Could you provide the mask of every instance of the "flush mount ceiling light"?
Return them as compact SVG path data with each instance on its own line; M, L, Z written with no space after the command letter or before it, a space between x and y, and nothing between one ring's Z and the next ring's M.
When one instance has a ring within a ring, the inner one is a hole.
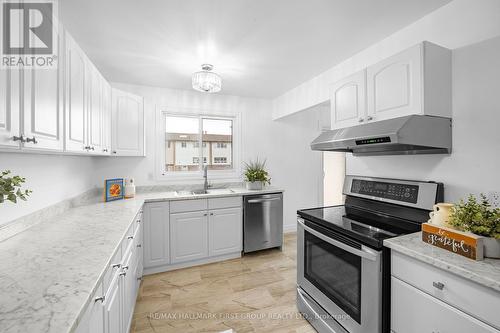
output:
M202 71L197 72L193 73L192 78L192 88L198 91L213 93L221 91L222 82L221 78L217 73L211 72L214 67L210 64L204 64L200 67L202 67Z

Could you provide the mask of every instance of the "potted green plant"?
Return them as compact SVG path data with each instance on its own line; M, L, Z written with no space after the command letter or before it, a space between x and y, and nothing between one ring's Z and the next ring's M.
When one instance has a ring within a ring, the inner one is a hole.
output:
M262 161L258 160L248 162L247 164L245 161L245 167L244 176L246 183L247 189L252 190L261 190L266 184L270 184L270 180L269 173L265 169L266 160Z
M0 172L0 204L7 200L16 204L18 199L26 201L28 196L33 192L30 190L22 190L21 188L23 183L25 183L25 178L18 176L8 176L12 173L8 170Z
M484 194L480 194L480 201L473 195L469 195L467 200L462 200L451 209L449 224L460 230L470 232L484 237L484 256L492 258L500 258L500 208L493 208Z

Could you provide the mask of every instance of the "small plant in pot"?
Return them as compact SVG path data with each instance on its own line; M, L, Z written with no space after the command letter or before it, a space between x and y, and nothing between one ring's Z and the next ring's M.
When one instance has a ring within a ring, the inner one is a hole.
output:
M252 190L261 190L266 184L270 184L270 180L269 173L265 169L266 160L262 161L258 159L255 161L251 161L247 163L245 161L245 167L244 176L246 183L247 189Z
M480 202L474 195L469 195L467 201L462 200L452 208L450 218L449 224L460 230L470 232L484 237L484 256L492 258L500 258L500 208L493 208L484 194L480 194Z
M0 203L4 203L6 199L7 200L13 203L17 203L17 200L20 199L26 201L28 196L33 192L30 190L21 190L22 185L25 181L25 178L18 176L10 176L11 172L9 169L5 171L0 172Z

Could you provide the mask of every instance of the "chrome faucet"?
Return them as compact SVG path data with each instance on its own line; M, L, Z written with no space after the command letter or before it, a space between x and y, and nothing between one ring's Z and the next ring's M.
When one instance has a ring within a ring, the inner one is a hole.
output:
M204 192L206 193L207 191L209 186L208 181L208 165L205 165L203 168L204 185Z

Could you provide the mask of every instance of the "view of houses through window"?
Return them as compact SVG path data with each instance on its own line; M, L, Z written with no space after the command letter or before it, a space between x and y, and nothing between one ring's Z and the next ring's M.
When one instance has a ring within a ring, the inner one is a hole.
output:
M170 115L166 114L165 119L166 130L165 137L165 167L167 172L186 171L199 171L202 165L208 165L209 170L227 170L233 168L233 120L230 118L214 118L198 116L186 116Z

